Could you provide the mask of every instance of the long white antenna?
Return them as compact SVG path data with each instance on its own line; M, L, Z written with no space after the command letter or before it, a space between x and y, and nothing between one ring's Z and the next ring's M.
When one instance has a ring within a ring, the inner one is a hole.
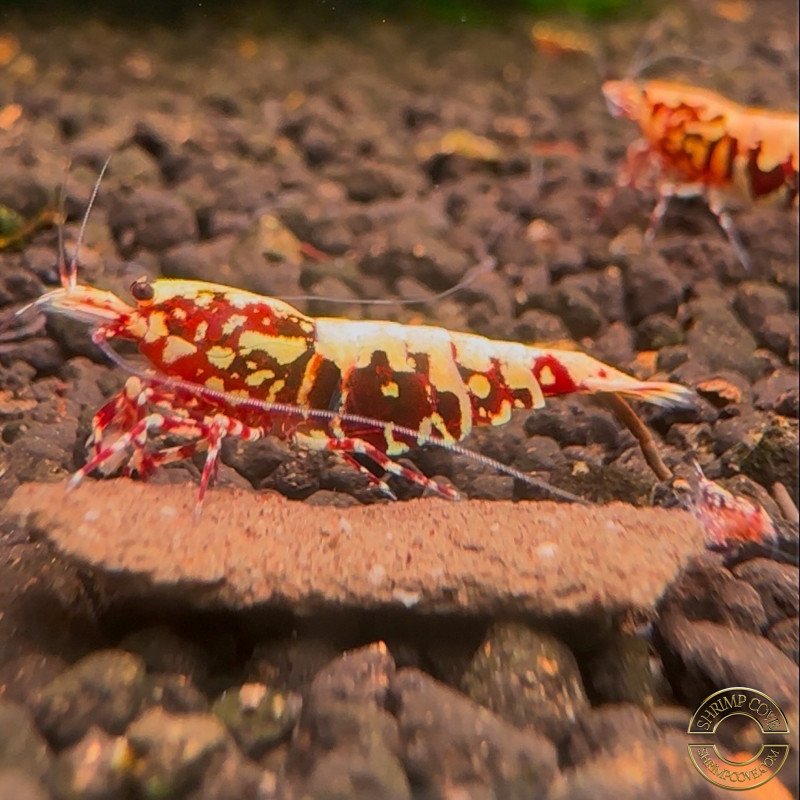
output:
M337 298L311 294L292 296L281 295L279 299L289 302L309 301L324 302L335 304L374 306L389 305L415 305L436 302L460 291L472 283L483 274L487 274L493 271L497 265L497 260L493 257L489 256L469 269L457 283L450 287L428 297L406 298Z
M85 213L82 220L76 245L72 258L65 272L64 267L64 259L61 250L63 246L63 231L59 228L59 268L62 287L73 290L77 284L77 266L80 248L82 244L88 220L99 191L100 185L111 159L110 153L103 165L96 181Z

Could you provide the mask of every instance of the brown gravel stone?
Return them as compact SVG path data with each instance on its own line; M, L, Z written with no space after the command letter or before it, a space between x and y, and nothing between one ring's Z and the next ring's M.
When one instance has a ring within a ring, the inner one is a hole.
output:
M684 572L667 590L661 605L661 614L678 611L689 619L713 621L736 629L753 633L759 633L768 627L767 617L759 593L746 579L739 580L719 562L716 554L706 554L689 564ZM780 568L787 565L773 565ZM774 564L762 559L768 564Z
M565 745L566 759L569 765L577 765L605 755L622 753L629 749L634 742L656 742L660 736L660 731L655 721L638 707L625 703L602 705L580 715Z
M536 800L543 797L557 770L555 749L549 740L534 730L516 728L457 692L414 669L404 669L397 673L391 684L391 694L394 699L406 769L422 798L433 800L449 800L453 798L503 798L509 800Z
M721 800L730 793L713 786L696 771L687 756L684 733L669 736L661 743L635 739L620 752L599 757L564 772L551 787L546 800L640 800L645 797L651 800Z
M150 709L131 724L126 732L126 739L135 757L135 776L142 795L148 798L182 796L187 789L199 783L215 754L225 751L231 746L229 736L222 722L212 715L204 714L189 714L173 715L158 709Z
M554 637L531 629L519 623L497 623L490 630L462 677L461 688L470 698L518 727L534 727L554 741L562 740L577 720L588 708L588 703L575 657L565 645Z
M400 737L397 720L384 708L390 682L395 674L395 664L384 643L377 643L345 653L322 669L306 692L301 715L290 742L280 797L290 800L351 798L355 800L369 800L380 797L389 800L410 800L410 787L400 760Z
M23 706L0 698L0 771L7 768L18 768L33 776L40 778L44 776L50 764L51 758L49 747L34 725L34 721L29 711Z
M42 689L31 701L38 728L55 744L61 747L72 744L81 739L92 726L97 726L110 733L120 734L139 711L145 689L145 665L135 656L120 650L101 650L93 653L76 663Z
M47 792L36 779L25 774L22 770L15 768L0 769L0 800L48 800L49 796Z
M270 780L264 781L265 773L255 764L231 748L229 752L216 754L198 786L191 792L182 796L189 800L269 800L275 796L269 792Z
M798 644L798 617L783 619L774 625L769 631L767 636L772 643L782 652L796 663L800 663L800 648Z
M264 684L250 683L226 691L215 701L212 711L226 726L236 740L243 752L252 758L259 758L277 742L286 737L297 720L302 702L298 695L268 688Z
M395 663L385 644L381 641L347 652L331 662L317 673L309 690L310 696L326 697L349 702L369 702L381 706L385 705L389 684L395 673Z
M787 617L797 616L799 611L798 596L800 589L800 573L795 565L777 563L765 558L756 558L735 566L734 573L738 578L754 587L761 597L769 623L772 624Z
M644 708L651 708L656 701L658 690L657 675L651 662L652 657L646 639L636 635L616 630L585 662L583 677L587 692L593 704L600 702L613 704L620 703L632 703Z
M113 800L130 794L125 766L130 757L125 740L121 737L110 736L98 728L91 728L80 741L60 754L51 772L50 781L51 787L58 800L72 800L76 798L86 798L92 800Z
M18 488L7 511L46 536L71 559L109 574L108 588L118 596L138 596L156 587L202 606L245 606L266 602L310 609L325 604L376 607L388 604L426 611L523 612L581 615L600 607L609 612L652 608L667 585L691 556L702 550L702 535L689 513L660 509L637 509L617 503L595 508L550 503L450 502L428 499L397 504L332 510L233 489L211 491L199 521L192 516L197 490L191 486L154 486L123 480L88 482L67 496L59 484L31 484Z
M709 694L717 688L729 686L756 686L776 701L786 713L797 708L798 666L766 638L706 621L691 621L674 612L658 620L657 627L657 641L663 657L666 672L676 693L692 707L696 707Z

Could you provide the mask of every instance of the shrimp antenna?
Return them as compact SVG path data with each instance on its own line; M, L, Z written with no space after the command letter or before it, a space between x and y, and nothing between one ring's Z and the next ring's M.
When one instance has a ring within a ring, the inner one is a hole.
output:
M647 56L652 53L653 43L648 31L639 44L630 63L630 65L627 71L628 77L638 78L647 65Z
M498 267L498 260L493 256L486 254L483 259L467 270L464 274L455 284L444 290L427 297L387 299L381 298L334 298L316 295L283 296L279 299L292 302L301 301L316 301L349 305L380 306L412 305L432 303L453 295L461 291L483 275L493 272ZM490 234L490 246L496 243L499 237L510 226L510 220L493 225Z
M627 75L632 78L638 78L647 70L658 64L675 60L710 66L712 62L708 59L690 54L672 54L656 55L652 53L655 42L663 32L665 27L669 22L670 14L666 10L650 22L633 56Z
M64 178L58 190L57 205L58 203L57 250L58 268L61 285L65 288L71 288L69 278L68 279L64 243L64 228L66 217L66 190L68 177L71 165L71 161L68 160L65 167Z
M628 77L639 77L641 73L648 65L647 58L652 52L655 40L662 34L663 30L669 19L668 11L664 11L654 18L647 27L634 53L627 71Z
M327 409L306 408L287 403L265 401L248 397L242 397L177 379L142 370L127 361L113 349L107 339L93 335L93 341L112 362L126 371L148 382L185 391L201 398L224 402L231 405L303 419L322 419L338 422L347 422L379 430L388 429L394 434L411 439L420 445L434 445L466 457L536 488L553 498L586 505L586 500L574 494L556 487L523 471L502 463L462 446L431 435L421 436L419 431L375 418Z
M494 257L488 256L480 262L469 269L457 283L447 289L428 297L387 299L379 298L338 298L315 295L283 296L279 299L292 302L303 301L325 302L337 304L374 306L425 304L438 301L454 294L464 289L482 275L492 272L497 267L497 261Z
M65 261L62 254L63 240L63 231L59 230L60 237L59 246L59 267L62 286L68 289L74 289L77 284L77 267L79 254L89 217L98 194L100 185L111 160L110 153L102 167L93 188L86 211L83 217L73 255L68 267L64 267Z
M640 77L642 73L657 65L672 62L684 62L698 64L709 67L713 64L709 59L689 54L663 54L642 62L638 66L633 75Z

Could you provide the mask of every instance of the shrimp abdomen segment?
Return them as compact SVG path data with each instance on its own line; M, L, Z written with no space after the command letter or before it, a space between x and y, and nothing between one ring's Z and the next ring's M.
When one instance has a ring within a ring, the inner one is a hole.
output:
M688 402L692 392L676 384L638 380L584 353L540 348L427 326L411 326L388 322L354 322L335 319L316 320L315 357L335 364L341 375L341 392L334 405L344 413L380 419L417 432L420 444L433 437L451 443L464 439L474 425L500 425L508 422L514 410L537 409L545 405L545 397L563 394L609 392L619 393L663 406ZM411 442L394 440L387 442L391 455L405 452Z
M472 416L470 398L452 354L451 334L443 328L427 326L410 326L392 322L351 321L329 318L316 320L315 355L335 364L341 373L341 395L337 404L338 409L349 414L368 416L419 432L419 441L432 437L453 443L462 440L471 430ZM408 446L389 442L389 453L404 452Z

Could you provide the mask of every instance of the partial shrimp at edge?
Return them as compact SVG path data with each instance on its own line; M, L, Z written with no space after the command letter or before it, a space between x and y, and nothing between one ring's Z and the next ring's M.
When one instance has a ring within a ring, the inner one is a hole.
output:
M652 241L673 198L703 197L745 268L750 271L750 258L728 210L731 199L789 207L798 203L798 143L800 128L797 114L743 106L707 89L674 82L657 80L641 81L628 79L605 81L603 92L612 115L628 118L637 124L643 136L628 147L627 163L620 173L619 184L637 186L644 176L655 177L659 194L646 234L646 241Z

